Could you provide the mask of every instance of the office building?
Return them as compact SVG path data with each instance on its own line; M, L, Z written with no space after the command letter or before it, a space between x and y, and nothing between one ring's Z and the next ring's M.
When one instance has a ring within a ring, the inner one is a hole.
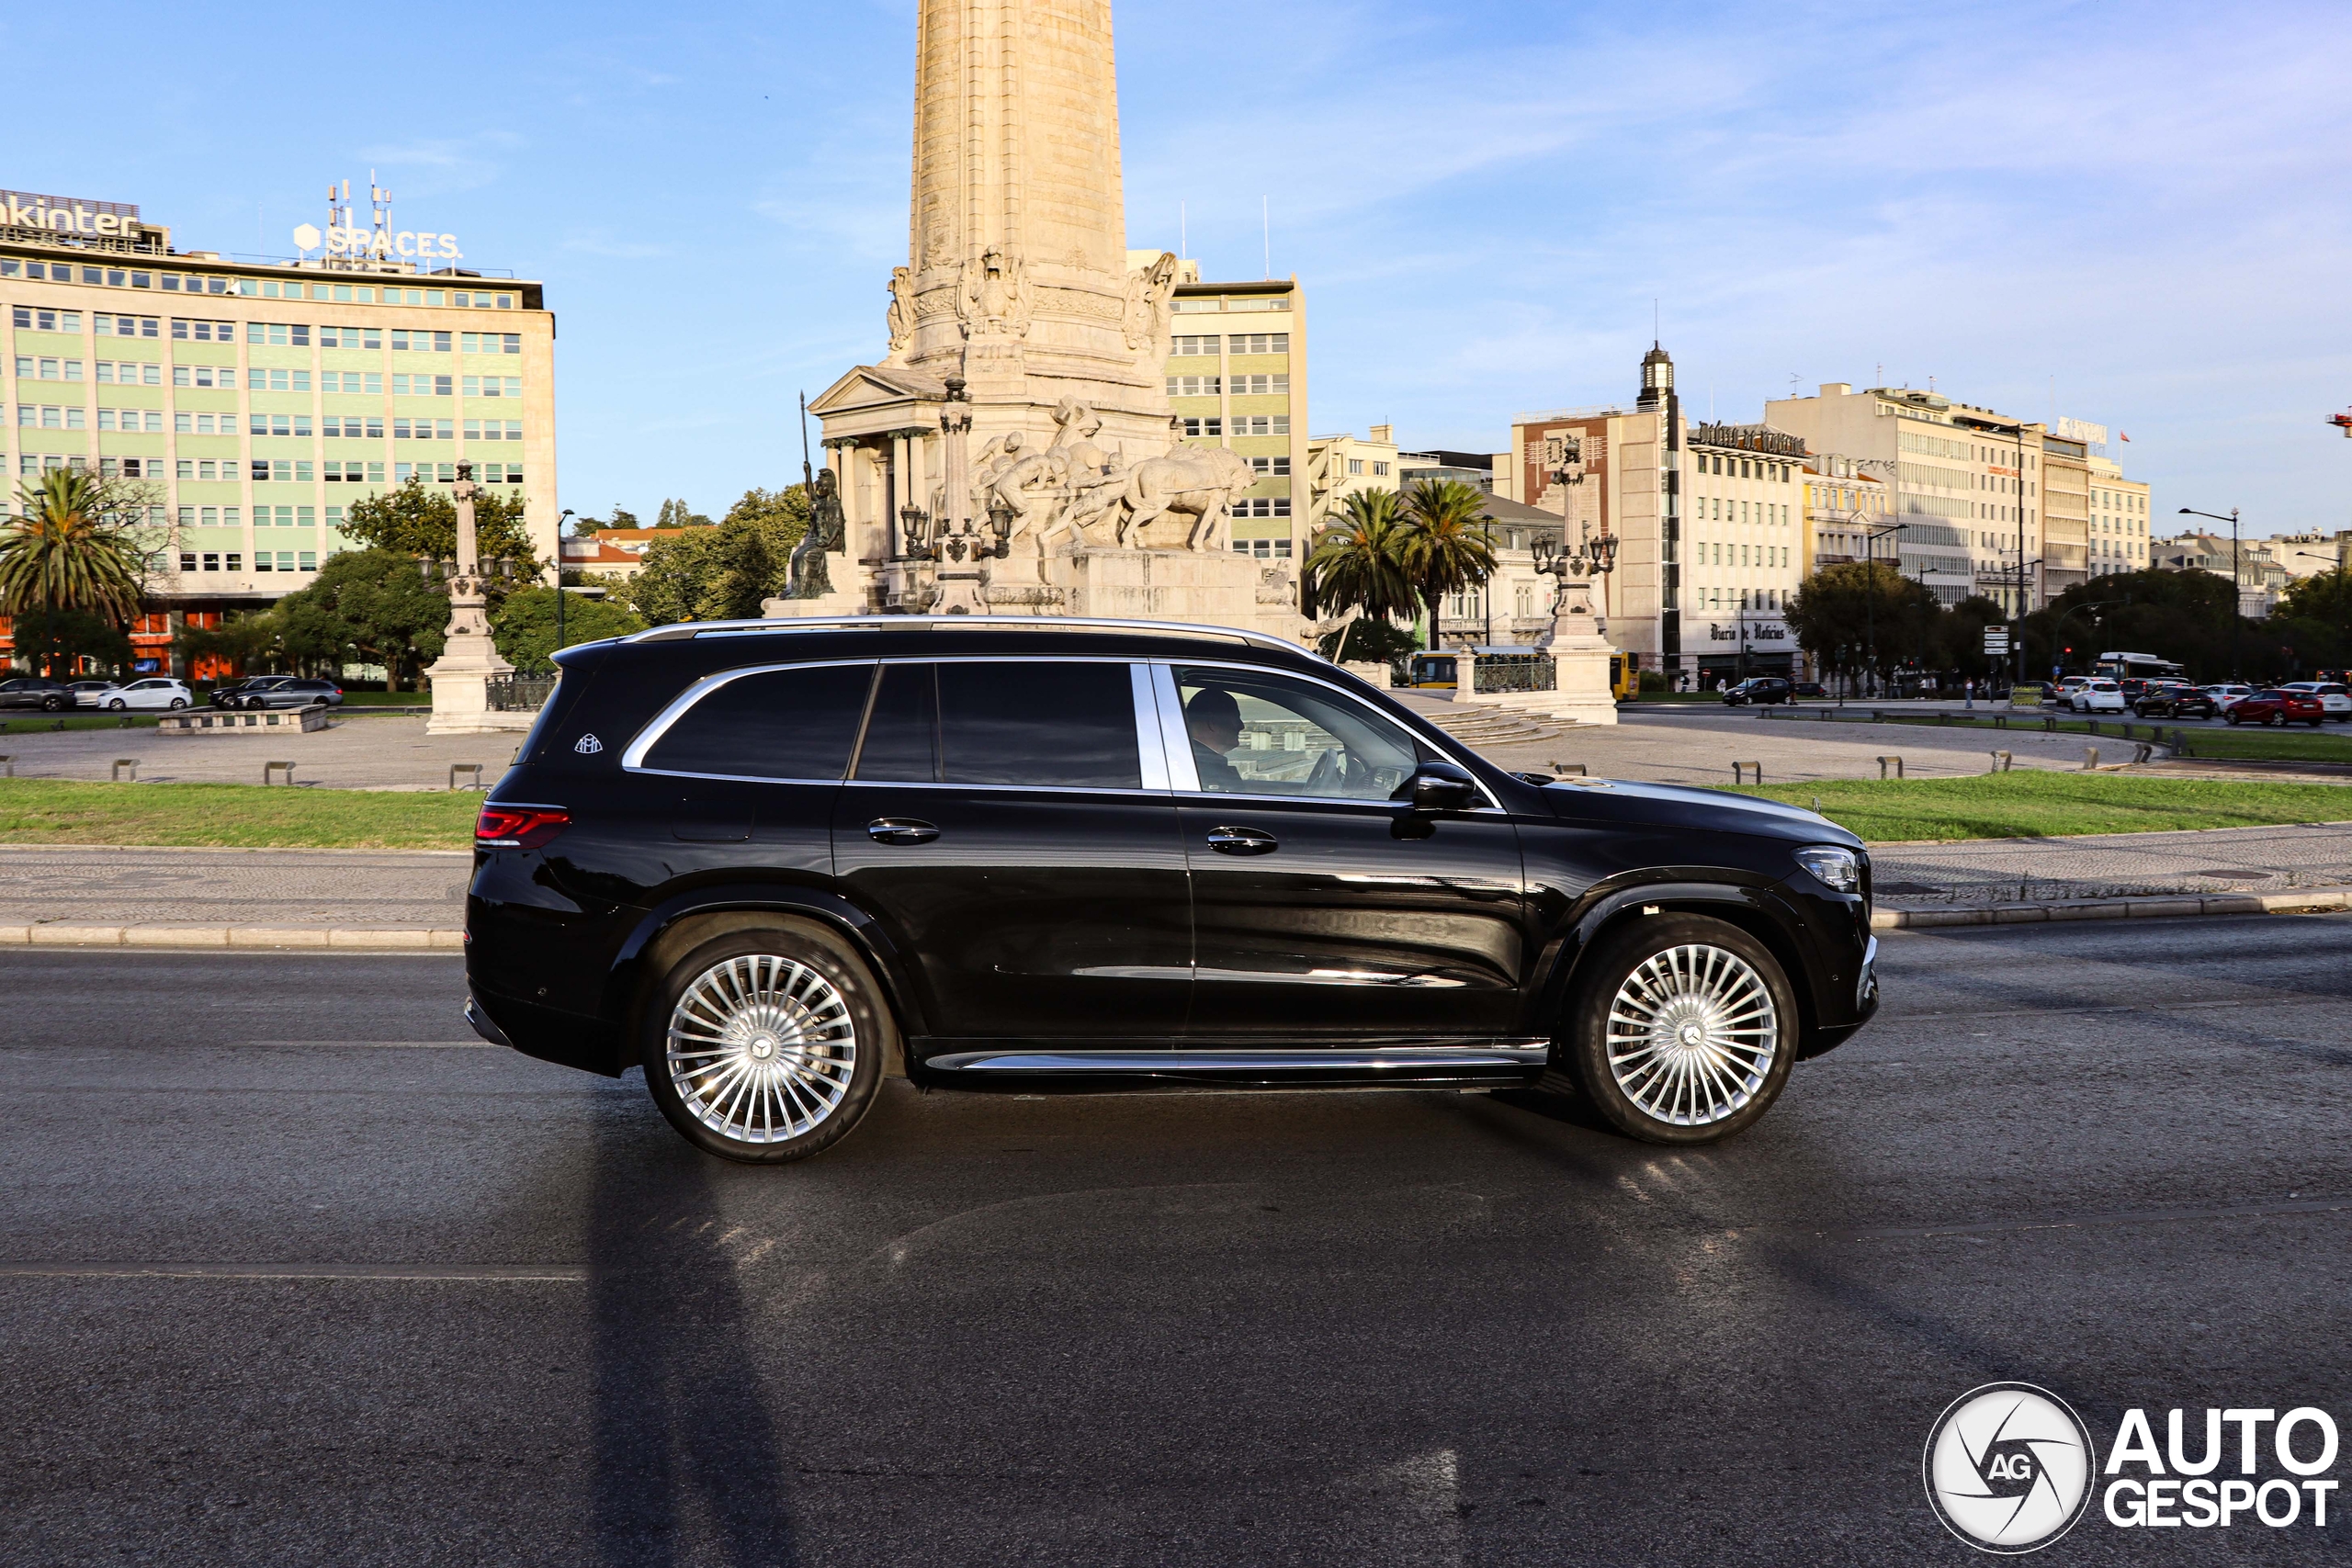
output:
M1196 446L1226 446L1249 461L1258 479L1245 496L1237 499L1230 526L1234 551L1268 559L1303 559L1311 536L1306 311L1303 290L1295 279L1234 283L1202 282L1196 262L1180 261L1172 299L1170 346L1166 363L1167 390L1181 441ZM1130 252L1130 266L1145 265L1158 252Z
M322 256L286 262L231 261L211 251L175 251L169 229L146 222L134 205L0 194L0 311L9 333L0 365L6 469L13 488L50 468L77 468L143 486L153 557L152 599L172 621L265 605L311 581L322 560L349 544L340 526L351 503L414 479L437 487L454 483L461 460L486 484L522 500L541 558L556 556L552 324L540 285L440 264L457 251L454 236L391 231L386 206L374 228L300 228L295 239ZM155 629L138 639L141 666L152 665L169 633Z

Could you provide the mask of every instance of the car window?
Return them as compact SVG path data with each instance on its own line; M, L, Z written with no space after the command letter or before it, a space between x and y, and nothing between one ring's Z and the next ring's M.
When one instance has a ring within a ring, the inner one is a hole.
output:
M1042 660L944 662L937 666L942 772L945 782L956 784L1131 789L1142 786L1132 672L1127 663Z
M659 771L773 779L838 780L843 776L872 681L874 665L860 663L766 671L733 678L708 691L663 731L636 765Z
M928 664L899 664L883 666L857 755L854 777L863 782L939 783L938 713L935 667Z
M1293 677L1263 671L1180 666L1173 671L1201 789L1217 793L1282 795L1375 800L1392 799L1419 761L1439 756L1401 727L1327 688Z

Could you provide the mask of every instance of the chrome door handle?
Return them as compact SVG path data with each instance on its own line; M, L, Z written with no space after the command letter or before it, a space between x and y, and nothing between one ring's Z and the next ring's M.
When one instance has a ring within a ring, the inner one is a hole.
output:
M940 829L934 825L919 819L899 818L881 818L869 822L866 828L868 833L877 842L899 845L910 845L925 843L937 839Z
M1272 852L1279 847L1278 840L1272 835L1253 829L1225 827L1211 829L1207 835L1207 843L1212 849L1223 853L1237 855L1253 855Z

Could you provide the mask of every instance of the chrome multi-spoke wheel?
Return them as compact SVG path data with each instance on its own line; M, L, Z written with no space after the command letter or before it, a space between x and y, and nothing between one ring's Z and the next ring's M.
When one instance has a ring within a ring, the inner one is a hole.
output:
M1669 1126L1692 1127L1721 1122L1745 1108L1764 1087L1781 1045L1779 1010L1762 976L1741 956L1723 947L1685 942L1655 953L1635 965L1620 985L1610 1007L1607 1035L1608 1066L1615 1084L1641 1112Z
M697 974L681 991L670 1015L663 1055L669 1079L684 1111L717 1137L741 1145L777 1145L810 1134L836 1114L856 1077L861 1043L851 1006L833 982L813 966L775 953L752 953L726 958Z

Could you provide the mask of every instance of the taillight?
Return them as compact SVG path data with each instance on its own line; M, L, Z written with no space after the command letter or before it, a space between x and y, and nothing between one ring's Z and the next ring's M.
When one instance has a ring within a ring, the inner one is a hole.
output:
M478 847L539 848L560 834L570 822L569 810L560 807L492 804L484 807L478 819L475 835Z

